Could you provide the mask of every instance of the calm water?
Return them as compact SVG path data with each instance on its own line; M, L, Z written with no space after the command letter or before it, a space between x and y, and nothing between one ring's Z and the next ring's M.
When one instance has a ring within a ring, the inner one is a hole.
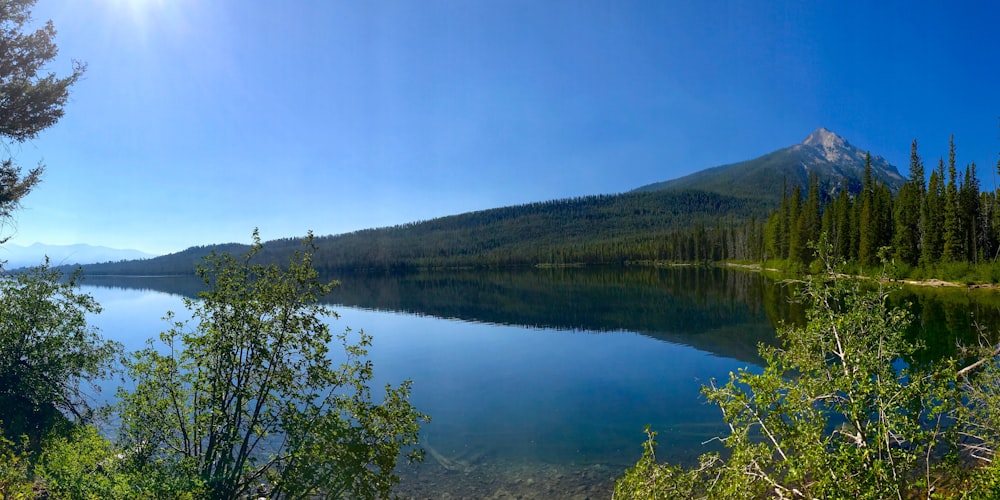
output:
M378 379L372 387L413 379L412 403L434 419L420 433L429 453L424 464L400 467L402 495L420 497L608 497L616 476L639 458L646 423L660 432L658 457L689 464L714 444L702 444L723 431L719 410L704 403L698 389L711 378L725 379L731 371L758 363L756 345L775 342L774 326L781 321L801 322L802 310L789 302L787 289L756 274L718 269L640 269L583 269L429 273L400 276L348 276L329 299L341 318L331 321L335 328L363 329L375 337L371 354ZM93 321L106 336L123 342L127 349L137 349L166 326L160 319L167 310L182 311L181 297L197 293L197 281L173 278L108 280L91 277L86 288L105 308ZM957 339L975 341L974 322L996 326L1000 302L996 295L921 290L898 298L911 304L918 322L914 333L937 351L927 357L947 354Z

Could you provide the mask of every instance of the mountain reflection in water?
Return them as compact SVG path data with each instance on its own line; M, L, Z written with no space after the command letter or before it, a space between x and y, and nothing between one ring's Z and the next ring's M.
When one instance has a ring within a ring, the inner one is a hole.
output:
M419 497L523 496L528 497L609 496L614 479L640 456L645 423L660 431L658 457L687 464L717 443L709 441L724 429L718 410L706 404L697 391L710 378L725 379L729 371L759 363L758 343L775 344L775 325L804 321L804 309L790 300L792 287L756 273L718 268L683 267L673 268L631 267L419 272L399 275L348 275L336 277L342 284L323 300L342 313L341 324L367 330L376 339L372 351L378 385L413 378L412 402L434 419L420 433L429 452L426 464L400 467L400 495ZM911 334L929 348L910 361L925 362L956 353L956 342L978 342L977 324L995 332L1000 316L1000 293L916 288L893 295L892 301L912 309L915 320ZM84 282L106 306L106 313L93 319L106 335L139 346L166 325L156 319L166 311L140 311L133 302L158 296L157 308L171 301L155 291L195 298L203 284L195 277L152 277L118 278L88 276Z
M750 363L758 363L757 347L760 342L775 343L774 325L780 320L802 321L802 309L788 301L788 288L754 273L736 272L719 268L684 267L672 268L633 267L582 268L464 271L433 271L399 274L356 274L334 277L342 283L323 301L330 304L475 322L536 328L597 332L628 331ZM151 290L192 297L202 290L202 281L193 277L121 277L87 276L85 284L98 286Z

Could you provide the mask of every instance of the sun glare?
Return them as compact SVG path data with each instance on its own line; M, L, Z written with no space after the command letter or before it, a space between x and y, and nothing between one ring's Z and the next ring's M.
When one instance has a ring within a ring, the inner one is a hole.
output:
M185 33L187 16L191 15L189 11L193 6L190 0L103 0L107 15L127 23L137 34L143 40L157 32L170 32L176 35Z

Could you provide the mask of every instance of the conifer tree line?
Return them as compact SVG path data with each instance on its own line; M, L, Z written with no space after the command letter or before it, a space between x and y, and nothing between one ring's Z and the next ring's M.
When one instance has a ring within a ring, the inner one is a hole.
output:
M315 238L314 265L323 272L385 271L389 272L436 268L511 268L544 265L614 265L668 261L705 262L732 260L763 262L796 271L811 266L817 260L812 245L825 232L833 246L834 257L863 268L878 264L883 247L897 265L928 274L961 272L960 266L997 263L1000 252L1000 212L997 191L981 193L975 162L959 169L953 137L946 154L928 174L913 141L908 179L896 193L874 175L870 155L867 159L859 192L855 180L829 185L812 176L806 185L783 185L779 205L764 197L742 198L696 190L637 192L580 197L484 210L394 226ZM210 247L193 247L182 252L143 261L113 262L83 266L86 274L193 274L196 264L211 250L239 253L247 249L241 245L227 244ZM258 256L264 262L281 264L297 246L296 238L269 241ZM988 271L992 281L1000 281L1000 266L975 267L975 272ZM956 264L945 271L938 267Z
M763 226L762 234L749 233L748 238L761 238L761 245L744 245L734 257L755 260L785 260L792 268L810 265L816 256L808 242L817 241L823 232L828 235L835 257L865 267L875 265L879 260L880 249L888 247L888 256L898 263L913 267L930 267L945 263L965 263L976 264L996 262L1000 253L1000 211L997 206L1000 190L981 193L975 162L970 163L960 170L956 163L956 149L953 135L950 140L947 160L941 157L928 179L916 140L912 142L908 178L896 195L872 174L870 154L867 158L861 191L853 196L845 187L829 194L821 192L816 176L811 176L808 189L804 195L798 186L784 192L780 207L772 212Z

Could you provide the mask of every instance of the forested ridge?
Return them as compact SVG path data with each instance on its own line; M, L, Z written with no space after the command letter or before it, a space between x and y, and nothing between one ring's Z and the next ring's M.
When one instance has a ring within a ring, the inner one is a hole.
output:
M959 168L954 139L928 177L915 140L912 146L909 177L901 184L884 182L872 169L872 156L867 154L861 183L845 177L840 186L832 185L813 170L804 189L798 181L772 180L768 193L743 197L692 189L672 189L589 196L496 208L387 227L314 238L316 267L325 272L451 268L496 268L546 265L619 264L642 262L707 262L731 260L760 262L794 271L806 270L816 261L812 244L826 233L837 257L860 271L889 258L899 275L993 282L1000 280L1000 269L994 269L1000 250L1000 212L997 192L981 192L975 162ZM210 252L245 252L246 245L230 244L196 247L153 259L84 265L85 274L160 275L193 274L196 263ZM259 255L268 262L283 262L299 243L297 237L269 241Z
M750 251L739 247L750 243L748 231L760 232L761 222L775 205L759 199L734 197L700 191L686 190L598 195L497 208L388 227L315 238L314 264L321 270L391 270L440 267L512 267L551 264L618 264L630 261L721 259ZM90 265L82 267L87 274L191 274L200 258L211 251L241 251L239 244L194 247L178 253L152 259ZM296 237L267 242L259 257L269 261L281 261L300 244Z

